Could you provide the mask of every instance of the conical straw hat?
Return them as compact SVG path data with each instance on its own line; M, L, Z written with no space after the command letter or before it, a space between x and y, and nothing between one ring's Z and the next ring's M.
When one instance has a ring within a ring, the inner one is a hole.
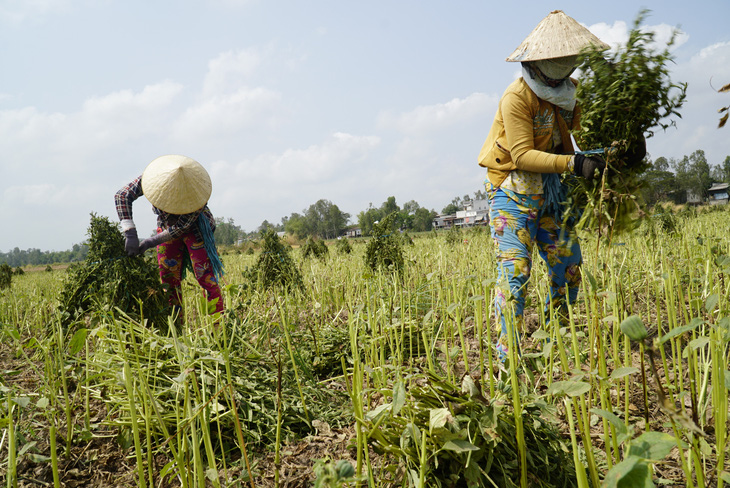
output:
M142 187L144 195L155 207L170 214L181 215L191 213L202 208L209 200L212 190L212 184L209 175L200 163L188 157L179 155L165 155L153 160L144 171L142 177Z
M542 20L520 45L505 61L512 62L518 62L542 60L577 55L585 48L592 45L599 49L609 49L609 46L572 18L559 10L555 10Z

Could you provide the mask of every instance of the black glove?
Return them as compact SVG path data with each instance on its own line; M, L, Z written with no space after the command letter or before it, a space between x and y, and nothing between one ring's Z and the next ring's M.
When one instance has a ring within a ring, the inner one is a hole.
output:
M644 134L640 134L635 142L629 146L623 157L628 167L633 167L644 159L646 155L646 141L643 135Z
M139 246L139 253L142 254L148 249L154 247L171 239L170 235L169 230L166 230L160 233L159 233L152 237L144 239Z
M598 172L598 177L602 174L606 166L606 164L602 157L596 155L588 156L577 154L574 157L574 175L581 176L589 180L594 178L596 175L596 169Z
M137 233L136 228L131 228L125 231L124 230L125 240L125 250L128 256L133 256L139 253L139 241Z

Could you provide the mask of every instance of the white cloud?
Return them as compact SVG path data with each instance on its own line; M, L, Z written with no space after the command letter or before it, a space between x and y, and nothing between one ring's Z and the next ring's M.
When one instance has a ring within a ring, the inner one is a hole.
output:
M418 107L410 112L395 114L391 112L383 112L378 119L378 127L382 129L393 129L406 134L418 134L425 135L430 132L441 130L459 124L468 122L482 115L486 112L492 112L496 109L497 99L482 93L474 93L463 99L456 98L444 103Z
M675 35L674 43L671 49L672 52L689 40L689 35L676 27L665 24L659 24L655 25L641 25L642 31L653 33L654 38L653 43L649 44L649 49L654 50L662 50L666 48L673 35ZM624 45L628 40L630 31L634 25L629 25L624 21L616 21L611 25L604 23L593 24L587 28L600 39L610 45L614 51L619 46Z
M218 161L211 164L210 172L214 187L211 203L211 210L218 216L234 217L245 228L251 230L265 219L278 221L283 217L299 211L321 198L330 199L336 204L341 205L341 200L361 184L366 175L374 170L372 163L373 152L382 144L380 138L375 136L360 136L337 132L321 143L301 149L288 149L278 153L263 154L238 162ZM245 220L241 221L241 214Z
M207 138L218 138L231 135L249 129L274 128L282 116L283 110L282 98L280 93L264 87L249 88L243 87L231 94L217 96L202 100L184 111L174 125L172 135L175 140L184 141Z
M262 58L265 54L254 48L249 48L236 51L228 51L219 55L208 63L208 71L205 77L203 85L203 98L214 98L222 94L238 91L255 72L260 65Z

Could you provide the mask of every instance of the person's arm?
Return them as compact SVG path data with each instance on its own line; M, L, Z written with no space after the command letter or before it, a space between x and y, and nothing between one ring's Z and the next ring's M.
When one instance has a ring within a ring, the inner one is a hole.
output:
M516 94L510 93L503 98L501 108L507 143L513 162L518 169L537 173L562 173L568 170L572 155L558 155L535 149L534 142L534 128L533 115L528 101Z
M115 204L119 219L121 220L122 226L122 230L126 230L130 228L134 228L132 205L134 201L143 195L141 180L141 175L134 180L116 192L115 197Z
M115 204L118 216L121 221L122 230L125 236L125 251L131 256L139 253L139 242L135 224L133 220L132 203L142 195L141 176L140 176L118 191L115 195Z
M204 206L201 210L188 214L177 216L173 224L166 229L152 237L144 239L139 245L140 253L144 253L148 249L177 238L190 231L197 223L198 217L205 208Z

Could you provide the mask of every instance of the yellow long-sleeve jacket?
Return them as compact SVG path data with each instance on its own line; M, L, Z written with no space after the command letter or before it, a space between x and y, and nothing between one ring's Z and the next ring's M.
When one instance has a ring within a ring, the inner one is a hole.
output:
M518 169L538 173L561 173L567 171L572 155L551 153L557 151L572 154L573 149L568 136L570 130L578 129L580 116L578 107L571 114L538 97L528 86L522 77L509 84L501 99L490 131L480 152L478 162L480 166L486 167L489 181L495 187L499 187L511 171ZM555 128L563 123L563 143L555 148L552 139Z

